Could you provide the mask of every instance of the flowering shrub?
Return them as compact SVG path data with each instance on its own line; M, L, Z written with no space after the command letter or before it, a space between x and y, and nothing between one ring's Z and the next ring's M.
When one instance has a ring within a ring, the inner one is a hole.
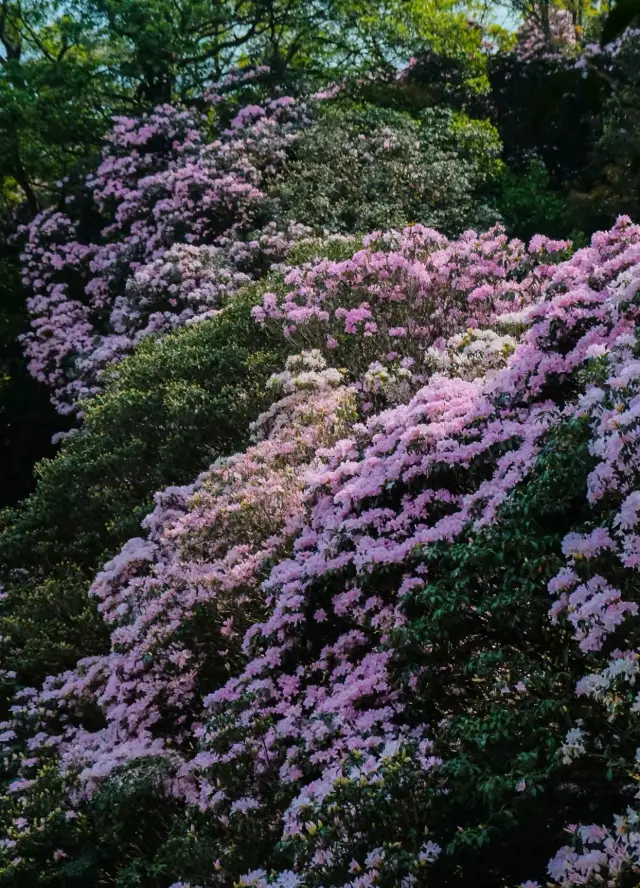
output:
M429 371L447 364L461 330L470 329L476 342L488 343L492 336L488 328L498 323L515 331L522 328L527 308L539 299L545 284L554 275L554 264L566 254L570 244L538 236L532 239L528 249L519 240L509 240L499 226L481 235L469 230L458 240L450 241L435 230L416 225L399 232L377 232L364 238L364 248L342 262L325 259L303 264L285 273L283 290L264 293L262 304L252 310L257 322L282 329L287 338L302 347L318 347L337 366L346 366L367 394L377 391L376 382L383 382L381 374L400 376L413 383L406 391L415 391ZM494 353L498 365L516 342L506 339Z
M146 540L133 538L97 578L92 589L106 622L112 626L112 653L105 657L85 658L75 670L47 683L44 692L36 697L28 690L18 695L23 704L13 710L27 736L38 721L42 739L55 723L60 745L51 740L35 744L45 752L56 752L72 774L80 774L81 795L90 796L109 773L131 761L164 752L157 730L162 723L168 728L166 754L181 748L197 725L198 706L189 705L189 698L200 700L209 687L217 687L242 659L240 643L246 629L264 613L264 601L260 593L260 580L299 526L303 508L300 495L305 466L314 459L317 450L345 432L353 411L353 396L336 371L328 369L319 354L309 353L288 360L285 372L272 377L270 387L282 396L254 425L254 436L261 440L244 453L216 463L189 488L170 488L157 497L157 507L145 522L151 533ZM74 721L98 694L107 713L107 726L98 734L74 727ZM84 745L89 756L81 762L78 755ZM67 820L76 820L73 810Z
M305 268L291 275L318 275L317 294L347 303L354 298L349 281L360 282L359 301L375 296L377 275L394 270L378 300L380 330L366 338L334 330L338 348L327 348L327 336L321 325L310 341L305 328L283 342L280 319L259 327L248 316L255 296L235 297L219 315L163 341L150 342L114 373L106 394L90 410L81 433L68 441L60 456L42 469L39 491L18 510L6 514L2 527L2 580L9 596L2 621L6 659L27 683L41 681L47 673L71 666L78 656L97 652L105 636L85 593L97 568L134 534L155 489L190 480L210 462L210 452L229 453L243 443L248 425L263 406L264 382L288 351L320 346L328 361L347 367L360 392L359 403L368 410L408 399L435 366L428 345L435 340L431 332L452 332L466 326L471 316L462 308L479 281L494 280L498 300L470 304L482 307L483 323L534 298L546 266L535 267L536 250L552 261L564 253L547 253L545 245L557 250L565 245L537 240L531 253L517 242L509 242L500 232L449 242L436 233L415 227L403 233L373 236L363 252L343 236L299 241L294 252ZM440 329L414 329L413 318L429 314L442 318L443 310L434 310L439 301L460 307ZM387 337L387 328L405 324L408 335ZM336 290L325 293L321 282L328 268L339 273L326 279ZM442 361L448 353L445 341L436 344ZM505 358L508 350L493 354L493 365ZM272 281L284 296L291 288ZM432 282L427 277L429 267L438 272ZM388 315L388 309L401 313L396 319Z
M97 578L93 588L112 633L110 650L17 695L2 731L9 782L3 805L6 877L26 886L35 872L60 885L93 862L85 854L106 810L132 827L98 865L114 879L159 867L166 884L317 886L525 884L547 875L562 886L603 878L622 884L637 863L632 778L637 772L633 690L637 640L637 330L640 318L640 229L625 219L570 257L551 263L552 244L537 238L528 250L493 233L448 244L419 228L417 257L397 264L436 277L438 258L458 257L426 293L436 320L441 299L456 322L467 321L468 297L486 283L480 308L487 325L511 307L520 308L499 362L492 357L492 335L452 332L437 374L405 400L354 425L355 387L316 350L293 360L272 380L283 396L254 426L255 443L243 454L215 464L188 490L167 490L146 522L150 537L130 541ZM326 355L337 354L326 334L354 342L352 379L363 386L372 339L384 353L400 283L388 277L390 251L366 249L338 272L371 292L372 318L350 320L352 289L331 283L335 269L311 265L288 284L303 304L269 295L259 316L289 327L292 341L313 329ZM488 360L486 375L456 359L476 338ZM415 359L433 345L429 331L412 337ZM565 828L576 836L577 846L560 848Z
M326 229L337 232L366 231L374 224L404 224L419 217L456 230L473 218L476 194L496 170L498 143L489 124L431 111L418 118L374 108L321 110L322 100L301 101L285 96L239 107L217 87L206 98L215 109L216 128L187 111L164 105L138 119L118 118L107 140L101 163L79 192L68 194L64 208L44 211L24 229L23 278L32 295L27 302L33 329L24 337L31 374L51 388L56 406L63 414L83 409L79 404L102 389L104 369L130 353L143 338L211 315L244 286L284 260L294 244Z
M73 666L78 658L102 650L108 637L87 592L97 571L130 537L139 534L139 523L152 506L154 492L167 486L189 483L217 457L235 452L247 445L250 424L268 404L267 379L281 368L287 352L285 343L272 332L266 337L249 315L257 297L249 291L213 318L161 338L149 338L110 374L105 393L93 400L81 428L64 441L56 458L39 465L38 485L33 495L15 508L0 513L0 580L6 595L0 616L3 666L18 673L20 683L39 684L45 676Z
M286 146L306 120L303 107L283 97L262 106L248 106L240 110L217 140L209 142L191 114L164 105L140 119L118 119L107 141L102 163L86 183L87 199L100 213L97 244L79 238L94 230L82 216L82 205L76 219L56 210L45 211L27 227L28 240L23 254L25 282L34 292L28 304L34 331L26 337L31 373L51 387L60 411L66 412L99 389L100 371L129 352L143 338L212 311L264 266L265 256L285 250L290 238L299 236L295 226L280 234L267 228L259 240L250 240L250 232L269 218L265 176L276 176L286 154ZM70 194L68 212L79 199Z

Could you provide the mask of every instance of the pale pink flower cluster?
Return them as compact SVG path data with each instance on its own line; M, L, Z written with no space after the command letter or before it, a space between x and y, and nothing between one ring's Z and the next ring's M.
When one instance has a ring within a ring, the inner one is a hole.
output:
M509 240L500 226L480 235L470 230L457 240L450 240L433 230L417 224L402 231L377 232L364 238L364 248L345 261L318 260L289 270L285 277L286 290L278 293L265 292L262 304L252 311L259 324L276 323L296 342L324 350L330 362L345 366L363 385L364 394L374 394L386 386L390 376L406 395L413 393L431 372L439 370L470 378L502 365L515 346L515 338L500 339L489 329L503 318L517 328L526 323L526 308L537 301L554 272L555 265L565 255L570 244L536 236L527 249L521 241ZM369 406L380 406L373 397Z
M606 884L612 886L619 884L619 880L640 872L640 814L629 809L626 814L615 818L615 824L613 828L595 825L583 826L571 825L566 830L574 834L574 847L564 846L549 864L548 873L553 882L564 887Z
M577 34L571 11L549 5L546 9L548 16L549 34L545 35L541 22L531 17L526 19L517 33L517 38L516 52L520 58L527 60L540 55L553 58L572 49L577 43Z

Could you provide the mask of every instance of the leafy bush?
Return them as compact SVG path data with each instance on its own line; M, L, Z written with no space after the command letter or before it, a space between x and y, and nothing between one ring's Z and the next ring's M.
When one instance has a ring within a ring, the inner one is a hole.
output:
M439 229L448 234L457 234L466 227L486 223L490 218L489 211L479 203L482 190L497 172L500 146L494 130L485 122L475 121L442 108L428 108L413 116L386 108L350 103L333 103L320 108L317 123L299 137L280 192L287 212L291 218L328 231L361 232L401 227L416 222Z
M522 58L515 53L499 53L489 61L489 73L496 126L504 147L504 160L509 165L522 165L533 155L541 160L556 182L569 185L584 175L589 163L592 150L599 133L598 115L606 92L606 84L596 77L583 78L574 60L557 55Z
M597 77L603 69L611 88L605 98L600 119L601 127L592 154L589 179L577 187L571 197L575 212L580 214L591 227L605 225L619 213L626 213L637 219L640 208L640 118L638 111L640 100L640 52L639 45L640 29L628 29L614 44L609 52L586 57L586 68L592 78Z
M506 167L499 183L497 198L497 208L509 233L528 241L537 231L552 237L565 237L569 235L574 242L581 239L571 229L573 219L568 197L557 187L543 163L534 157L522 168Z
M572 230L587 232L611 226L619 214L637 215L638 120L637 108L639 57L637 29L629 28L617 39L601 48L598 43L574 44L570 52L544 51L497 53L488 62L494 121L504 148L504 159L510 171L502 191L507 220L516 210L514 199L523 204L520 213L530 204L531 218L544 221L540 208L525 195L535 187L543 197L541 204L553 212L549 222L558 236L568 236ZM567 203L565 212L557 203L554 194ZM534 28L531 37L540 38L539 28ZM533 156L537 169L529 165ZM569 19L564 11L561 23Z

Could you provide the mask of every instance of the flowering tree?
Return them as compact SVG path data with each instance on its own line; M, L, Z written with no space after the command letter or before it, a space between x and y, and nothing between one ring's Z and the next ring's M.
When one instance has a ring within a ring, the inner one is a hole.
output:
M63 212L47 211L30 223L24 257L24 281L34 290L28 306L33 318L33 332L26 337L31 372L53 389L58 408L65 413L98 388L101 370L129 352L142 338L212 311L263 267L265 255L282 254L288 235L265 227L261 240L249 240L249 233L268 212L263 176L277 173L287 142L304 122L304 112L290 98L270 101L268 109L250 105L240 111L218 141L206 142L192 115L165 105L139 120L118 119L96 174L88 179L89 200L108 222L101 227L99 243L79 241L79 232L89 227L89 219L74 221Z

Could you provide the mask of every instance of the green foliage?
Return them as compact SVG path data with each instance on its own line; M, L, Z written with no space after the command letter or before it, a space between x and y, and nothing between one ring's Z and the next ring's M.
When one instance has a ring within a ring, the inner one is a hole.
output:
M498 169L499 143L494 129L488 124L442 108L427 108L413 116L376 105L338 102L321 109L319 121L299 139L283 186L283 202L290 217L318 227L336 231L368 231L402 226L418 221L451 234L471 224L487 224L489 214L478 206L479 194Z
M400 631L407 671L422 675L416 692L424 702L423 719L436 724L447 714L448 726L433 753L444 759L442 774L449 790L432 808L428 822L436 834L454 836L439 863L439 885L461 888L515 884L528 878L556 851L568 821L600 822L611 814L613 789L604 791L604 776L573 771L569 779L559 750L565 733L575 722L580 705L575 696L575 682L581 674L582 660L566 630L550 623L547 584L562 565L561 542L567 532L583 530L591 515L585 497L587 475L592 466L586 425L575 420L554 432L541 454L535 472L507 501L495 525L458 543L433 545L421 553L429 577L424 589L410 593L407 605L408 625ZM603 792L587 801L586 790L593 779L602 780Z
M489 75L491 83L491 96L497 128L504 147L504 159L507 164L518 166L525 164L533 156L539 158L557 182L565 187L576 181L587 167L592 149L598 134L598 117L606 91L606 84L596 77L583 77L581 71L552 57L536 56L531 59L522 59L513 53L498 53L489 61Z
M572 214L567 197L560 192L542 161L534 158L521 170L506 167L500 180L497 196L497 208L509 233L526 241L538 232L551 237L564 238L571 232L570 236L578 246L582 246L580 231L571 233Z
M632 34L622 40L622 45L616 56L611 90L603 105L600 134L593 150L590 171L590 178L584 186L576 188L571 197L575 211L582 214L588 227L592 228L605 228L618 214L626 214L637 220L640 213L640 49L636 36Z
M586 54L577 66L574 59L558 55L537 55L524 59L513 53L498 53L488 61L494 120L504 147L503 157L509 170L502 182L498 204L507 222L515 232L538 230L567 237L576 231L588 233L610 227L620 213L637 217L640 207L640 148L639 141L640 51L635 31L630 31L628 36L620 38L620 46L610 54Z
M216 317L162 338L145 341L136 354L115 369L105 394L89 404L83 427L64 443L57 457L38 464L38 489L19 506L0 513L0 573L7 593L1 633L5 638L5 668L17 670L20 681L32 684L102 647L105 630L86 594L95 572L130 537L140 534L139 522L150 509L153 493L172 484L189 482L219 455L234 452L246 445L249 423L256 418L265 402L264 382L283 365L284 344L258 328L249 316L255 294L247 292Z
M119 74L138 85L138 91L151 101L168 101L175 93L186 95L201 88L206 79L216 78L235 65L268 64L276 80L304 77L324 79L393 65L400 60L406 60L421 42L455 29L461 17L451 2L434 4L416 1L381 0L371 3L355 0L303 2L299 0L228 0L215 4L202 0L191 0L178 4L162 0L140 3L135 0L87 0L87 7L105 18L107 33L117 42Z
M66 807L64 783L54 767L42 769L39 792L32 797L30 813L36 813L41 819L42 829L35 833L25 850L24 865L17 870L0 868L0 887L23 888L38 885L48 885L57 888L84 888L88 886L116 885L120 888L168 885L167 875L184 863L196 873L204 860L210 859L202 819L195 816L188 820L163 785L167 768L162 759L145 759L124 769L94 797L90 809L69 820L65 818ZM25 812L12 809L11 795L0 796L0 816L5 824ZM56 851L63 847L68 860L56 858ZM192 826L194 820L201 827L197 836Z
M435 4L412 0L378 0L374 4L358 0L266 0L224 0L218 4L202 0L144 0L73 0L71 4L55 0L5 0L0 17L0 195L6 204L26 199L33 214L46 201L56 182L94 153L113 113L136 112L155 104L183 99L201 100L203 87L238 66L268 65L272 71L265 79L269 86L284 85L295 90L303 82L320 82L375 71L394 71L426 42L454 45L464 32L464 19L451 0Z
M114 103L107 98L106 47L98 46L88 20L70 14L68 6L62 3L27 0L4 3L0 20L0 40L4 56L0 74L0 195L6 205L25 197L32 213L38 209L49 188L72 170L77 163L91 155L110 120L110 110Z

